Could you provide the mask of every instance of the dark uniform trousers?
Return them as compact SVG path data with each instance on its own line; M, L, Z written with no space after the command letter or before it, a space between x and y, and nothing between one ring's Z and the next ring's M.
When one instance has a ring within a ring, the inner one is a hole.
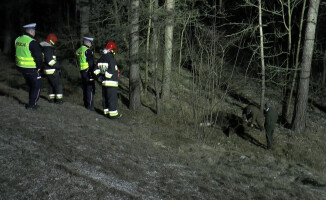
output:
M60 70L55 70L54 74L48 75L47 76L49 85L48 86L48 94L63 94L63 88L61 80L61 74Z
M272 127L274 126L268 126L267 124L266 129L266 134L267 148L270 149L272 148L273 142L273 135L275 127L276 126Z
M118 92L118 87L114 87L102 86L102 101L103 107L104 109L108 108L110 112L111 111L116 111L117 109L118 99L117 90Z
M88 72L88 69L84 70L80 70L82 82L83 96L84 105L87 109L94 110L94 103L95 87L95 83L91 78Z
M24 68L18 67L19 70L23 75L29 87L29 99L28 108L32 108L36 106L37 101L39 100L40 92L42 86L41 77L38 72L37 69L33 68L33 69L28 68Z
M268 149L272 149L273 145L273 135L275 128L278 117L278 113L276 111L273 107L270 107L268 111L266 112L265 123L266 138L267 142L267 147Z

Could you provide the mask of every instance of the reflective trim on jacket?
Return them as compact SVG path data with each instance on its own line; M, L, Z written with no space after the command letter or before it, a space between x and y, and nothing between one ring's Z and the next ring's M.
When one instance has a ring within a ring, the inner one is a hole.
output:
M118 81L112 81L106 80L102 82L102 86L111 87L118 87Z

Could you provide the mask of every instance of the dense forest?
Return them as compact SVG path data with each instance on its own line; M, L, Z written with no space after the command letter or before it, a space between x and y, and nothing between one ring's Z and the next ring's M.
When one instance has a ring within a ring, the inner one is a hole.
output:
M307 106L310 96L324 91L326 80L326 64L325 11L325 3L318 0L293 0L257 1L249 0L237 1L231 0L197 1L153 0L145 1L133 0L129 1L79 0L57 1L27 0L8 1L1 9L2 22L1 43L1 51L9 56L14 57L14 39L23 33L22 25L34 22L38 24L36 37L40 42L50 33L58 34L59 41L57 48L59 60L67 60L71 63L76 64L74 52L81 43L83 35L95 38L93 49L96 58L100 57L99 53L108 41L114 41L118 46L117 59L124 75L129 78L129 109L136 110L149 98L156 101L154 111L158 114L172 107L169 103L172 91L185 76L191 76L192 92L179 94L177 98L187 99L191 110L183 111L184 118L193 117L198 125L201 120L217 121L213 114L220 110L215 103L223 99L223 94L232 93L232 84L238 83L229 81L234 73L243 73L244 78L249 77L256 79L261 88L257 104L262 108L266 100L265 91L275 87L280 96L281 120L297 132L304 132Z
M136 0L10 0L0 7L1 24L0 45L0 199L194 199L198 200L233 199L245 200L252 199L326 199L326 101L326 2L318 0ZM37 110L29 110L24 107L28 102L28 87L24 78L15 65L15 39L24 33L23 25L37 22L35 39L41 44L50 32L58 35L58 41L55 45L57 60L62 67L63 104L48 103L47 78L42 74L42 88ZM101 52L109 41L114 41L118 49L114 57L120 70L118 94L118 111L124 116L116 121L103 117L101 85L95 83L94 111L86 110L83 105L80 71L75 52L82 44L84 36L94 38L91 48L96 62L102 56ZM269 151L265 132L257 127L244 126L243 110L250 104L262 110L267 101L277 110L278 118L273 138L275 144Z

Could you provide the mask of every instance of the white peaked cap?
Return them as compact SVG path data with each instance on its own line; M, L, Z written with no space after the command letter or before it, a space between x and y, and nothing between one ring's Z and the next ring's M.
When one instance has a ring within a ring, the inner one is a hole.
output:
M82 38L86 41L88 41L93 42L94 38L86 37Z
M22 26L26 29L35 29L36 25L36 23L32 23L30 24L29 24Z

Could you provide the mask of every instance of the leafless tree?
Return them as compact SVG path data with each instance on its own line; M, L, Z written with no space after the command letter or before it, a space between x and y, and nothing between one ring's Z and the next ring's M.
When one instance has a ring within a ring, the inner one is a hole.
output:
M139 67L139 14L139 0L132 0L131 3L131 8L130 25L131 23L130 32L130 66L129 87L129 107L131 110L135 110L140 108L141 103L140 98L140 88Z
M260 50L261 68L261 92L260 103L260 107L261 111L263 110L265 95L265 68L264 51L264 37L263 32L262 15L262 9L261 0L258 0L259 19L259 23L260 41Z
M306 125L307 109L309 89L309 85L311 66L313 54L315 38L315 34L317 22L320 0L310 0L310 3L307 18L307 24L305 34L305 39L303 49L303 53L301 67L300 78L298 86L297 98L293 120L293 130L298 133L302 133L305 131Z
M171 73L172 61L173 41L174 18L175 1L176 0L166 0L166 8L167 14L165 30L165 42L164 63L163 77L162 92L162 100L167 100L170 96Z

